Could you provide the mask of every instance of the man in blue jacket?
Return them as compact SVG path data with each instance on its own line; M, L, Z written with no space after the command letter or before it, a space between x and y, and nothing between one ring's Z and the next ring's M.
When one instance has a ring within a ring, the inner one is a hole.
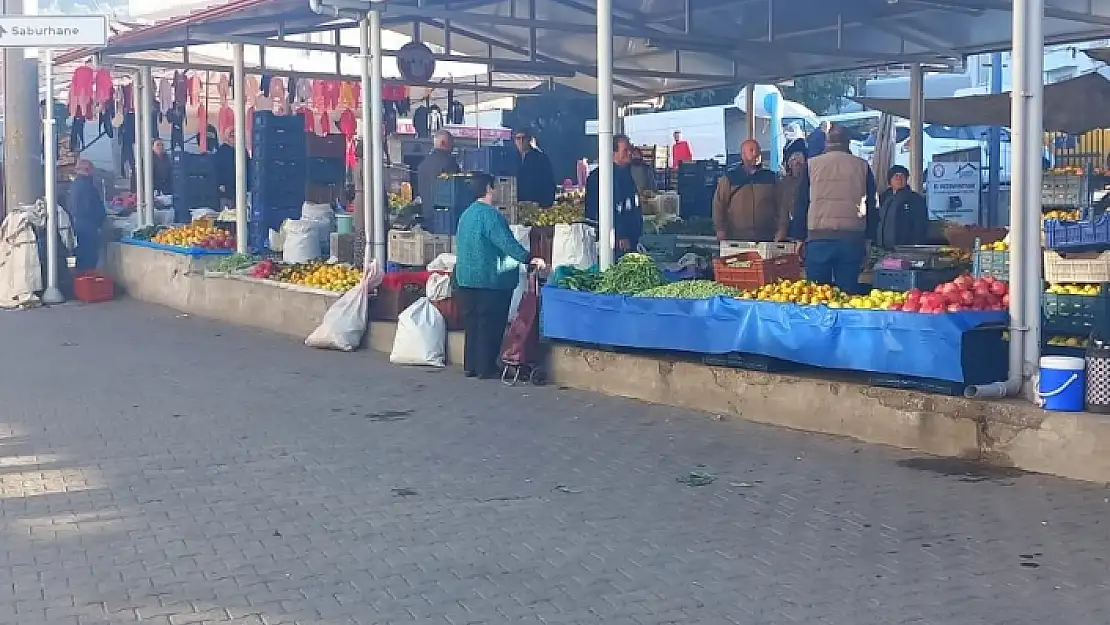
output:
M613 137L613 236L610 244L615 248L615 258L636 249L643 229L643 217L637 187L630 168L632 153L631 140L625 135L619 134ZM588 220L597 222L599 217L599 167L587 177L585 204L585 213Z
M94 169L90 161L81 158L75 165L75 178L70 187L65 207L71 219L73 230L77 237L76 266L78 272L93 270L98 266L101 229L106 216L106 211L101 195L92 178Z

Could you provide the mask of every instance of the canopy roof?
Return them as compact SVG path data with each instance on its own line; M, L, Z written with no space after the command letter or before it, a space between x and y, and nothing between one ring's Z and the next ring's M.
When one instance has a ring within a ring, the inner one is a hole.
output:
M801 75L912 62L952 64L967 54L1005 49L1011 46L1011 0L614 0L614 89L618 98L633 98L724 84L765 83ZM384 27L447 50L441 59L484 63L496 74L502 71L552 77L559 82L587 92L596 92L596 0L390 0L372 5L382 10ZM220 42L259 44L280 36L351 28L358 11L368 10L370 3L359 0L335 0L345 12L319 15L310 10L307 0L232 0L228 3L119 35L103 51L112 58L138 51ZM1047 44L1110 37L1110 0L1046 0L1044 32ZM91 50L63 54L63 59L80 58ZM304 48L305 42L270 43Z
M1099 71L1044 86L1044 130L1078 134L1091 130L1110 126L1110 83ZM954 126L993 125L1010 127L1011 123L1011 93L932 99L925 100L923 118L926 122ZM857 101L865 107L905 118L910 116L910 101L905 99L858 98Z

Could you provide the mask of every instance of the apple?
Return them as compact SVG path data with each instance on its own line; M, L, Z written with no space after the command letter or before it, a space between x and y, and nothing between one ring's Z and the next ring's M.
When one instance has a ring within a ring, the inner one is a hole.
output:
M975 280L970 275L966 274L962 274L953 280L952 283L959 288L963 289L970 288L974 285Z
M1008 309L1010 304L1010 300L1009 295L1008 293L1002 296L1001 302L1002 306L1006 307Z
M907 298L906 302L902 306L902 310L909 312L917 312L921 311L920 303L918 299L913 299Z
M947 312L959 312L964 310L964 307L959 304L950 304L947 308Z
M1004 282L999 281L995 281L990 284L990 290L993 295L1000 296L1006 295L1008 292L1008 285Z
M894 311L898 311L903 310L903 304L901 304L896 302L892 302L888 305L888 309Z
M959 301L958 303L964 306L970 306L974 303L975 299L974 294L970 291L960 291L959 297Z

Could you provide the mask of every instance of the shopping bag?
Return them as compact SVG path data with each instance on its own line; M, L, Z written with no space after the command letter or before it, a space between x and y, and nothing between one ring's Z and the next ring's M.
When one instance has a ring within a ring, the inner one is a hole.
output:
M517 309L523 295L527 288L529 266L523 265L518 268L519 274L518 283L514 289L510 303L508 318L506 323L511 323L517 313ZM510 228L515 238L525 249L530 251L531 227L519 225L511 225Z
M426 297L422 297L402 312L398 318L394 343L389 362L394 364L441 367L445 367L446 322L442 315Z
M586 224L560 224L555 226L552 247L552 268L563 266L571 266L585 271L598 262L598 256L596 236L592 227Z
M362 280L334 303L325 314L319 326L306 338L305 343L309 347L338 350L347 352L352 351L360 345L367 327L368 317L368 302L369 294L380 285L384 276L378 267L376 261L372 261L364 271Z
M538 281L536 276L533 272L528 278L528 286L520 301L516 316L507 328L503 338L501 350L501 361L509 365L534 364L538 357L540 300L538 290Z
M452 297L452 278L450 274L436 273L432 273L428 278L426 284L426 296L430 301L435 302L445 300Z

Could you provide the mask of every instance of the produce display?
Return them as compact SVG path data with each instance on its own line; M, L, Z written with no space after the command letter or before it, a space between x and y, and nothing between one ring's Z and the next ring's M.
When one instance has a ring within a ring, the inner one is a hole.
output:
M596 292L601 293L630 295L664 285L664 280L661 271L652 259L646 255L638 253L630 253L624 255L619 261L601 273Z
M805 305L822 304L832 307L841 308L851 299L835 287L804 280L786 280L765 285L757 289L743 292L738 296L742 299L787 303L793 303ZM863 308L862 304L858 306L852 306Z
M1046 221L1052 220L1073 222L1082 220L1082 211L1078 209L1063 210L1057 209L1044 212L1041 217L1042 223Z
M411 204L413 200L412 188L410 183L404 182L400 186L397 192L388 192L388 197L389 207L392 212L400 211Z
M221 258L212 265L212 271L231 273L247 269L258 263L258 258L248 254L242 254L236 253Z
M986 244L981 244L979 250L983 251L1004 252L1009 251L1009 244L1004 241L997 241L997 242Z
M1101 286L1097 284L1050 284L1045 292L1051 294L1089 296L1096 296L1101 294Z
M576 268L563 266L556 269L556 274L552 276L551 285L570 290L592 292L597 289L601 274L595 271L581 270Z
M583 203L564 200L556 202L551 208L543 209L532 203L519 203L519 219L522 224L528 226L551 226L585 221L585 208Z
M168 228L165 226L150 225L152 226L147 226L137 229L132 233L131 238L143 241L150 241L154 237Z
M253 266L247 274L251 277L261 279L269 279L274 275L278 268L276 263L270 259L265 259Z
M360 269L346 264L328 264L321 261L286 265L278 265L276 271L269 277L279 281L337 292L345 292L358 284L361 279L362 273Z
M216 250L222 249L226 250L235 249L236 243L234 235L222 229L216 227L207 221L199 221L191 224L173 227L161 231L154 235L150 240L155 243L179 247L193 247Z
M740 297L742 293L737 289L709 280L685 280L667 284L642 291L634 294L639 297L649 297L683 299L707 299L715 296Z
M1051 346L1055 346L1081 348L1086 348L1089 344L1089 339L1080 337L1053 336L1048 339L1047 344Z
M110 205L116 209L133 210L137 207L137 198L135 193L131 192L125 192L117 195L110 200Z

